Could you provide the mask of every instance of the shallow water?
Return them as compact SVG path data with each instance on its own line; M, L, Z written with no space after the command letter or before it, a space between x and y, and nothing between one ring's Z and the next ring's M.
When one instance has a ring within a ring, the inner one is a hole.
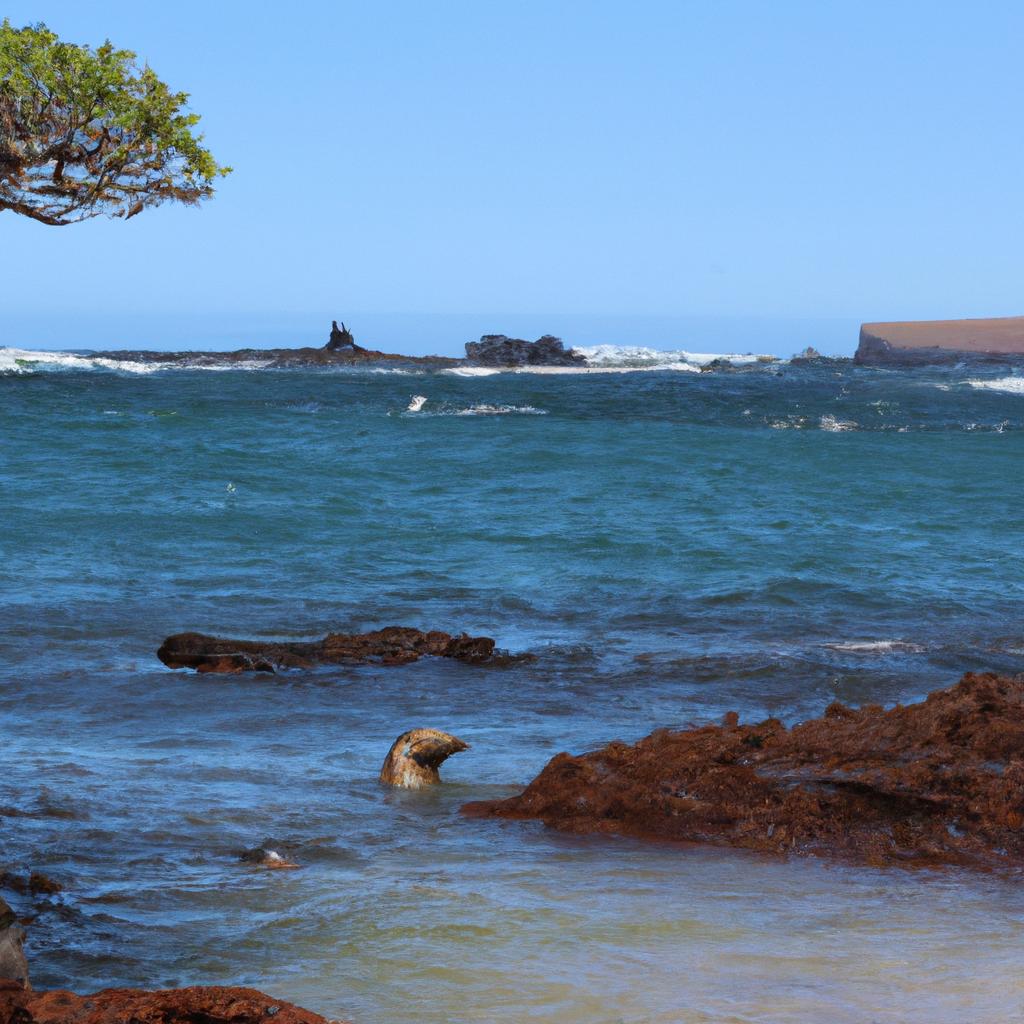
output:
M559 836L530 823L478 822L458 815L462 802L516 791L553 755L740 711L743 717L807 718L836 697L848 702L912 700L974 668L1024 669L1024 587L1020 570L1024 396L1005 370L915 373L854 369L849 363L713 374L665 371L623 374L483 376L282 371L129 373L19 364L0 378L0 706L7 752L0 784L1 862L40 869L68 884L30 929L30 955L37 987L247 982L322 1012L360 1021L801 1022L1007 1021L1023 1017L1024 899L1018 880L768 860L738 852ZM153 653L164 635L187 629L241 636L309 637L394 623L486 634L539 660L502 669L440 662L212 680L162 668ZM473 746L444 765L445 787L420 794L382 790L375 775L393 737L418 724L448 729ZM301 871L264 873L237 863L236 852L268 840L305 865ZM414 393L428 398L420 413L405 412Z

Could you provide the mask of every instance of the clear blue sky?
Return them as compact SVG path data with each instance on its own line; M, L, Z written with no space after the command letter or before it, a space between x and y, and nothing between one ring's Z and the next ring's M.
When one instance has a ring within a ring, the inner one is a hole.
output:
M201 210L162 208L130 220L52 228L0 213L0 344L71 345L277 342L320 343L333 315L353 323L360 341L453 352L481 330L562 331L570 342L618 341L708 348L719 334L730 346L790 352L798 343L851 352L859 320L1024 313L1022 170L1024 166L1024 6L1016 3L870 2L447 2L141 2L8 0L3 9L16 25L41 20L70 41L131 47L174 87L189 91L214 154L237 169Z

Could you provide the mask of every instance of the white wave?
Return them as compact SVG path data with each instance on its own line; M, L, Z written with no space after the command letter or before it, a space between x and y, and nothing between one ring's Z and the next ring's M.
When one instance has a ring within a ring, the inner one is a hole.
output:
M546 410L527 405L522 406L499 404L480 403L464 408L460 408L444 405L436 409L418 411L415 415L416 419L436 417L457 417L511 415L523 415L540 416L548 414ZM410 410L405 410L400 414L407 417L411 414Z
M1010 376L1005 378L987 379L970 379L966 381L970 386L979 389L987 389L1007 393L1024 395L1024 377L1018 376Z
M103 369L134 374L150 374L166 370L198 370L217 371L262 369L270 365L270 361L250 360L227 364L187 363L153 363L85 356L67 352L28 350L10 347L0 347L0 373L31 373L40 370L90 370Z
M701 372L698 365L686 363L668 363L659 365L635 366L624 366L604 365L496 367L458 367L446 369L442 372L463 377L483 377L503 373L543 375L571 375L616 374L657 371Z
M894 652L917 653L924 651L924 647L918 644L897 640L882 640L878 641L848 641L823 644L827 648L844 652L870 654Z
M413 395L407 407L407 411L412 413L419 412L423 407L427 401L426 396L418 395Z
M689 367L699 367L717 360L725 360L735 365L747 365L758 362L775 362L775 357L766 355L727 353L701 353L684 350L661 350L640 346L621 346L604 344L585 347L574 347L573 351L584 356L589 367L601 366L628 369L676 369L681 363Z
M546 410L539 409L531 406L495 405L485 404L479 404L467 408L455 411L449 415L464 416L497 415L517 414L528 415L547 415Z
M830 432L839 432L852 431L858 429L858 424L854 421L846 421L837 419L834 415L826 414L821 417L819 421L820 429Z

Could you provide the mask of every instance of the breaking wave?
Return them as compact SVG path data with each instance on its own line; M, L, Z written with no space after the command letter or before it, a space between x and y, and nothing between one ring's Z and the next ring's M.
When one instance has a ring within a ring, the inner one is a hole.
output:
M155 363L88 356L68 352L32 350L9 347L0 347L0 374L28 374L43 370L65 370L86 371L105 370L140 375L146 375L168 370L205 370L214 371L262 369L270 365L268 361L255 360L225 364L212 364L204 362L174 364L170 363Z
M965 382L974 388L991 390L1012 394L1024 395L1024 377L1018 376L1010 376L996 379L971 379Z
M699 353L686 350L661 350L640 346L621 346L605 344L586 347L575 347L573 351L585 357L588 368L606 368L626 370L661 369L698 369L718 360L726 361L734 365L748 365L758 363L776 362L776 357L765 355L725 353Z

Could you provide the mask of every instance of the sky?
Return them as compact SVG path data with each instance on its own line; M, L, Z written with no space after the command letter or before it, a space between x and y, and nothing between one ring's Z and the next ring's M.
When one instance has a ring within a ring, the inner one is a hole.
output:
M1024 314L1021 186L1024 6L1016 3L840 2L433 0L292 0L291 4L183 0L161 5L109 0L6 0L3 11L17 25L42 21L68 41L133 48L171 87L189 92L211 150L235 171L199 209L162 207L125 222L102 219L55 229L6 212L0 214L0 344L53 348L190 347L323 343L333 318L347 321L361 344L394 350L454 354L479 333L560 334L570 343L650 344L657 347L790 353L810 343L829 353L851 353L860 321Z

